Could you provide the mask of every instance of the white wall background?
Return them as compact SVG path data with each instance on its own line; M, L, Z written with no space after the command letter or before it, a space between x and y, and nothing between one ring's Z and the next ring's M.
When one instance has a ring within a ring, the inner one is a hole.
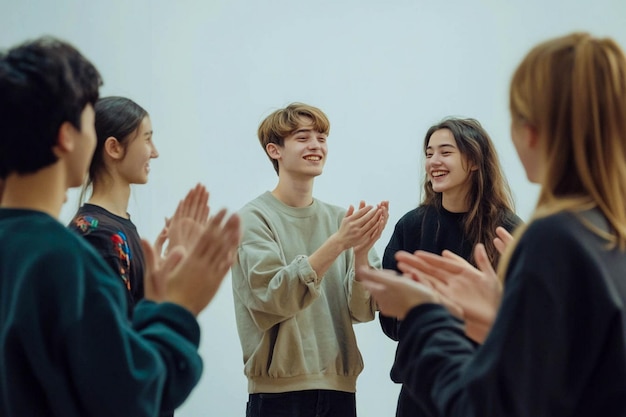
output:
M385 199L391 201L389 226L375 248L382 253L398 218L419 203L423 164L420 148L428 126L449 115L477 117L491 134L517 201L519 215L526 220L533 208L538 188L528 184L509 138L507 91L512 71L530 47L544 39L579 29L614 38L626 48L626 0L315 0L185 0L175 1L122 0L94 1L68 0L0 0L0 48L47 33L70 41L95 63L105 79L102 95L126 95L150 111L160 158L152 163L150 184L135 188L129 211L143 236L153 239L184 193L199 180L210 188L212 207L236 210L260 193L273 188L277 179L256 138L256 127L272 110L297 100L323 108L331 120L330 152L324 175L317 180L314 194L323 200L347 207L363 199L372 203ZM214 416L244 416L247 393L233 311L230 281L228 277L216 298L200 318L203 332L201 350L206 366L201 382L177 413L178 417ZM388 377L396 345L385 337L376 322L355 326L366 367L359 380L357 398L360 417L394 416L398 389ZM62 215L66 223L76 208L76 193L71 193Z

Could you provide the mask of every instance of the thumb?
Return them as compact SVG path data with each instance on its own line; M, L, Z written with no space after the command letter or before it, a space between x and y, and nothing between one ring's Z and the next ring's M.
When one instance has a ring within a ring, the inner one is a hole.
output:
M154 243L154 249L156 253L157 256L161 256L163 248L163 246L168 237L168 228L166 225L159 234L156 239Z
M181 246L177 246L169 252L167 256L164 260L161 267L161 271L164 276L169 275L180 263L184 259L186 254L184 248Z
M454 260L460 263L467 265L471 265L467 260L451 251L446 249L442 252L442 256L449 259ZM478 248L476 247L474 252L474 256L477 257L477 250ZM486 252L485 253L485 257L487 257ZM484 246L482 250L484 251Z
M154 249L147 240L141 238L141 246L143 251L144 257L145 268L144 279L144 291L146 299L155 300L156 296L156 289L154 283L154 277L156 269L156 255Z
M487 255L485 248L483 244L477 244L474 251L474 256L478 267L480 271L484 273L485 276L492 279L495 278L497 282L497 275Z

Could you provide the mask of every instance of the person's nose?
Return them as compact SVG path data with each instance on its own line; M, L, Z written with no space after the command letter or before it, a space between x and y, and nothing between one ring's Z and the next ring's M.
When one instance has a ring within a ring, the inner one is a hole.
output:
M152 146L150 157L154 159L159 157L159 153L155 145L153 143Z
M309 149L315 150L321 148L321 142L317 139L313 139L313 140L309 142Z
M439 166L441 164L441 160L439 154L435 153L434 154L433 153L429 159L428 158L429 165L435 166Z

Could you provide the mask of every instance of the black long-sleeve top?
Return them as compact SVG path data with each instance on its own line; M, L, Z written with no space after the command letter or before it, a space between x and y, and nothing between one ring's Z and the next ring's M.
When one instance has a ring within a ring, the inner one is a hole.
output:
M438 254L447 249L469 261L473 250L472 243L466 239L463 227L464 213L452 213L442 207L438 208L431 206L421 206L406 213L397 223L392 236L385 250L382 263L383 268L397 270L396 252L400 250L411 252L422 250ZM419 399L413 398L403 386L399 396L396 414L397 417L419 416L430 416L426 410L420 410ZM381 326L386 335L397 342L400 323L394 318L378 314ZM509 232L522 223L521 219L511 212L507 212L502 215L502 226Z
M512 256L507 273L502 303L491 332L482 346L476 346L467 339L455 319L441 305L427 304L413 308L402 323L392 378L400 383L434 415L449 416L571 417L594 416L612 417L626 416L626 253L617 249L607 249L607 241L595 234L581 221L608 230L604 218L596 210L578 214L564 212L534 221L521 238Z

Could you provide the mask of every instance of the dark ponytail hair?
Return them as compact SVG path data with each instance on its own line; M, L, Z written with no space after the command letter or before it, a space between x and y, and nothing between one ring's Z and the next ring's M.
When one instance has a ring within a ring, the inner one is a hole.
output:
M124 97L112 96L99 99L94 106L95 114L95 127L97 138L97 145L88 172L88 177L81 192L80 202L83 202L87 190L106 173L106 167L104 163L104 144L109 137L115 137L125 150L129 143L132 135L137 130L144 118L148 115L147 111L133 101Z

